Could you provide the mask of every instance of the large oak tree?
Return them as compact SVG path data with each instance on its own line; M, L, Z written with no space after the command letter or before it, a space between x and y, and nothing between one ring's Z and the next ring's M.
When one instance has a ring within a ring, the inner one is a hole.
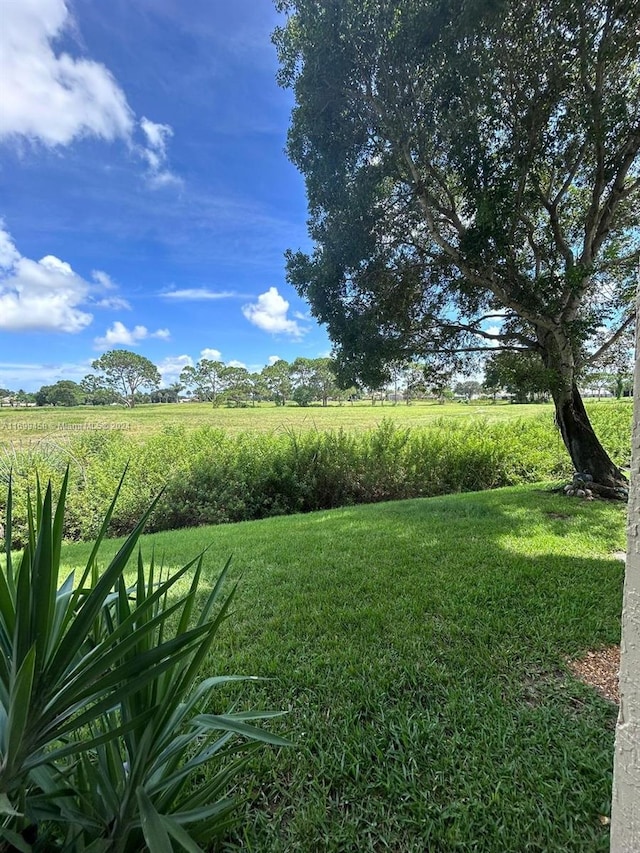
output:
M576 384L581 371L632 323L631 296L638 257L638 226L640 123L639 86L640 4L632 0L283 0L276 5L288 18L274 36L281 63L280 79L296 93L287 151L306 179L313 253L288 253L288 277L330 331L344 378L373 382L391 361L430 356L450 363L490 345L538 354L549 373L558 426L576 469L590 472L603 487L619 487L625 480L594 434ZM602 345L592 345L602 327L612 330Z

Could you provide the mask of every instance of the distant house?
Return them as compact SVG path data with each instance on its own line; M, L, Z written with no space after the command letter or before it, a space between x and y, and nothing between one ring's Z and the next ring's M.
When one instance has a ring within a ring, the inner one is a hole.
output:
M8 396L0 398L0 407L13 407L17 405L16 397L11 396Z

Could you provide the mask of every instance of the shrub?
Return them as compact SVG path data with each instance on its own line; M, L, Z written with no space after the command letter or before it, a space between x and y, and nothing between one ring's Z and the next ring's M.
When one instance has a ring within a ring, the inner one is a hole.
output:
M226 568L195 616L202 562L202 555L171 575L158 570L152 560L148 568L138 554L136 582L128 589L123 576L150 510L144 515L104 572L98 574L96 558L115 506L115 498L108 509L88 561L77 583L72 572L58 588L64 515L68 481L65 474L55 508L50 483L43 496L37 483L35 505L28 497L26 546L17 564L11 551L13 502L10 484L7 502L5 562L0 571L0 812L3 816L0 837L19 850L30 850L33 838L41 850L165 851L177 846L192 852L227 826L234 804L226 795L233 778L244 765L249 742L283 745L287 742L252 725L253 721L275 716L267 712L207 714L211 694L223 684L241 679L230 676L210 677L193 687L234 595L221 596ZM197 786L190 785L193 775L212 762L218 768ZM180 595L176 587L192 573L187 593Z
M491 488L568 474L571 465L550 424L535 420L506 424L489 424L483 420L471 419L467 421L442 421L427 429L396 428L390 421L383 421L374 431L350 434L343 431L288 433L281 435L247 435L229 439L214 448L205 448L170 482L152 523L156 529L254 519L283 513L302 512L353 504Z

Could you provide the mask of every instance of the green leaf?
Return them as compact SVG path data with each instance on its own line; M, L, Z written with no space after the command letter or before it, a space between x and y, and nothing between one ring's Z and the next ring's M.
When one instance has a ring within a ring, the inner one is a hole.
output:
M184 780L198 767L207 762L223 749L235 735L231 732L226 732L213 743L193 756L175 772L170 774L166 774L166 761L173 755L165 753L157 759L158 772L150 778L150 790L159 792L168 787ZM185 746L192 746L197 744L197 739L203 735L196 733L189 735ZM243 745L239 745L234 749L225 750L225 758L234 751L239 751ZM178 754L184 755L184 750Z
M202 643L193 658L183 680L182 692L186 694L190 689L212 645L219 628L226 616L236 591L235 585L222 605L215 619L210 622L206 640ZM229 560L226 565L204 607L202 612L209 612L213 603L218 596L226 573L229 566ZM207 623L201 617L198 622L198 627Z
M25 656L33 644L33 638L31 634L31 611L32 601L31 566L33 550L29 542L24 550L18 571L17 578L16 603L16 617L12 649L13 665L19 667Z
M152 712L148 709L137 718L123 722L119 725L109 725L108 729L100 734L92 735L83 734L82 739L74 739L64 745L45 752L39 751L24 760L24 769L30 771L40 766L55 762L70 756L79 755L83 752L94 750L102 745L115 741L124 735L147 722Z
M101 575L97 570L97 547L105 534L113 503L77 587L72 573L57 590L68 470L54 514L51 482L43 491L38 480L35 502L28 498L28 540L15 576L15 593L5 572L0 579L0 725L6 743L0 773L6 791L21 790L26 802L25 813L37 821L60 824L63 843L80 853L105 850L105 832L121 824L122 832L139 825L150 853L165 853L179 847L191 853L203 853L195 838L202 839L226 826L235 803L225 797L258 740L283 746L288 742L248 725L248 720L270 718L270 712L239 715L196 715L212 689L232 681L251 680L241 676L213 676L192 689L221 624L226 619L235 588L220 603L228 562L193 623L203 565L202 553L173 574L161 568L156 576L154 557L148 570L138 549L136 581L129 589L123 578L148 512ZM202 764L217 760L223 768L195 787L188 784ZM195 566L187 595L170 597L173 588ZM5 829L12 834L17 817L6 794ZM198 824L193 837L182 826L189 823ZM256 743L234 743L238 733Z
M31 591L33 595L30 632L36 644L38 661L45 661L48 650L47 646L51 633L50 628L54 614L60 547L55 548L52 526L52 489L50 481L45 491L44 501L42 503L39 489L38 494L38 510L39 528L37 533L36 548L32 560L32 572ZM58 562L53 562L56 550L58 555Z
M156 503L156 498L138 524L122 546L78 610L68 616L67 623L73 617L74 631L67 630L51 664L50 674L53 678L60 677L70 665L88 633L106 598L118 579L123 573L149 515ZM77 599L72 599L70 610L74 607ZM91 565L94 558L95 547L90 559ZM87 581L84 575L80 585ZM86 569L86 575L90 569Z
M138 690L159 673L175 665L196 646L198 641L206 632L208 626L201 626L135 656L127 657L127 653L137 645L138 633L131 634L115 647L94 649L68 677L69 681L51 700L44 710L52 717L60 718L77 709L78 703L89 701L130 680L134 690ZM148 629L148 625L139 630L141 634Z
M22 816L22 813L16 810L11 803L6 793L2 792L0 795L0 814L4 815L17 816Z
M176 812L172 814L172 820L181 825L187 825L193 823L197 823L226 814L231 810L235 808L235 801L229 799L225 799L206 806L186 811Z
M8 638L13 635L15 628L15 590L12 579L9 584L9 572L6 577L4 572L0 569L0 629L4 635L3 647L8 651L9 647L9 642Z
M21 835L11 830L7 827L0 827L0 837L4 839L17 850L21 853L32 853L32 847Z
M126 465L114 494L114 496L107 510L93 546L84 571L77 588L77 596L74 600L72 610L73 612L77 603L80 592L89 577L96 570L96 559L103 540L107 533L109 524L115 508L120 491L127 473L128 465Z
M15 587L12 562L12 537L13 533L12 520L13 497L12 486L12 476L10 473L8 487L7 500L5 514L5 529L4 533L5 547L5 559L6 581L8 590L11 594L11 598L15 596Z
M51 655L58 647L62 633L63 627L73 593L74 581L74 573L71 572L59 589L55 598L54 614L51 626L51 633L49 645L49 660Z
M136 790L136 796L140 811L141 825L144 837L150 852L151 853L173 853L173 848L166 828L143 787L139 786Z
M292 746L291 742L283 738L261 729L244 723L241 718L234 715L223 715L201 714L194 718L193 723L214 730L222 730L234 732L250 739L279 746ZM260 717L254 716L253 720Z
M248 763L251 754L259 748L258 744L254 742L249 744L241 744L233 748L224 751L224 767L205 782L190 788L187 795L179 802L179 812L176 811L176 804L167 803L164 794L158 794L157 800L163 804L163 811L167 811L173 805L172 814L175 820L177 814L187 814L192 816L181 822L188 822L193 819L193 815L198 811L198 820L204 819L198 810L214 806L222 808L221 803L229 809L235 808L235 801L223 798L234 784L234 781L240 772L244 770ZM226 761L230 755L234 756L233 761Z
M61 556L61 549L63 537L64 517L69 479L69 466L67 466L63 480L60 489L54 519L52 534L52 553L51 562L56 571L56 578Z
M226 562L218 578L216 583L205 604L202 608L199 620L199 624L203 623L208 619L213 606L217 600L221 592L228 573L232 558L233 557L229 557ZM227 599L227 603L230 603L236 589L235 585Z
M32 646L17 673L11 691L6 730L6 750L4 758L3 767L9 774L15 771L25 732L30 722L31 703L36 657L36 648Z
M191 619L196 598L199 583L202 569L202 553L198 558L189 593L185 598L183 610L180 622L178 626L177 632L180 633L188 629Z
M97 839L82 849L81 853L109 853L113 846L111 840Z
M180 825L167 816L160 815L161 820L169 835L175 839L181 847L189 853L205 853L202 849Z
M87 623L90 627L100 612L112 588L126 567L126 561L118 561L118 556L123 553L124 546L101 578L98 585L89 594L83 603L81 612L77 614L74 623L74 629L78 634L85 633L69 642L69 647L59 651L49 670L49 676L51 680L64 677L68 685L71 673L64 671L71 667L73 658L82 644L86 631ZM153 607L158 600L192 567L196 560L192 560L174 574L143 602L139 609L111 631L107 645L113 644L129 632L131 627L140 615ZM162 621L168 618L170 613L180 608L182 601L178 601L172 608L160 612L155 620L147 624L147 628L154 627ZM91 661L98 659L102 649L94 649ZM79 673L88 661L83 660L80 667L73 670L75 674ZM128 550L129 556L135 546L134 541ZM86 669L84 669L83 679L88 678ZM89 613L85 613L84 607L89 608ZM68 656L73 652L72 658Z

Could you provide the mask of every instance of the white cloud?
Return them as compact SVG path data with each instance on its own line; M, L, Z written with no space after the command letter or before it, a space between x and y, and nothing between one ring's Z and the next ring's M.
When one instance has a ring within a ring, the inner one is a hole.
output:
M132 329L128 329L121 321L115 321L112 326L108 329L103 337L97 337L94 342L96 349L108 349L112 347L120 345L125 346L135 346L142 341L150 338L169 339L170 333L168 329L160 329L154 332L150 332L144 325L137 325Z
M280 356L276 355L272 355L268 357L268 364L272 366L273 365L278 361L282 360Z
M69 144L74 138L90 134L106 139L129 138L133 127L133 113L122 90L105 65L83 58L75 58L66 53L56 53L54 43L72 22L66 0L22 0L11 2L2 1L2 27L0 31L0 78L2 82L2 97L0 101L0 137L22 136L52 146Z
M131 310L131 304L125 299L118 296L112 296L110 297L105 297L94 303L96 307L113 310Z
M69 264L52 255L48 255L37 261L23 257L16 248L9 234L0 223L0 329L16 331L33 330L61 331L71 333L79 332L91 323L93 316L79 307L89 301L90 284L75 272Z
M106 272L99 270L94 270L91 274L94 281L105 290L113 290L117 288L117 286L112 279Z
M140 121L140 127L146 138L146 145L142 150L142 155L146 162L148 169L148 181L152 187L157 188L173 185L182 185L181 179L170 171L167 166L167 146L170 139L173 135L173 131L170 125L152 122L144 116Z
M257 303L250 304L243 306L242 311L246 319L251 323L264 331L275 334L284 334L296 339L300 339L306 331L294 320L288 319L287 314L289 307L289 302L280 295L276 287L270 287L268 291L259 295Z
M220 360L222 354L219 350L212 348L205 348L200 351L200 358L207 359L212 361L216 361Z
M147 138L149 148L153 151L160 152L160 157L165 152L167 140L173 135L172 128L168 125L159 123L155 123L145 117L140 120L140 125ZM150 165L154 166L157 165L157 161L152 159Z
M246 369L247 367L246 363L243 362L238 360L231 360L227 362L227 366L231 367L244 368Z
M108 329L103 337L96 337L95 342L96 348L106 348L119 344L131 346L146 338L148 334L146 327L139 325L130 330L120 321L115 321L112 327Z
M2 221L0 223L0 270L7 270L12 268L20 259L20 255L15 246L9 233L4 229Z
M237 297L239 294L233 291L213 291L207 288L186 288L161 293L160 296L165 299L172 299L184 301L205 301L225 299Z
M96 136L108 141L123 138L147 164L147 183L153 188L182 184L181 180L168 168L167 145L174 132L169 125L154 122L145 117L138 122L124 92L108 69L102 64L85 57L75 57L57 49L56 42L75 25L68 0L0 0L0 79L3 83L0 101L0 139L24 138L52 147L66 145L83 136ZM138 127L145 140L143 145L133 145L132 138Z
M156 365L162 377L162 385L167 386L175 382L179 381L181 371L187 366L193 366L193 359L188 355L185 354L177 356L169 356Z
M126 299L113 293L118 287L111 277L105 272L100 270L94 270L91 274L97 290L110 292L110 294L101 298L93 297L92 305L99 308L114 310L131 310L131 305Z

